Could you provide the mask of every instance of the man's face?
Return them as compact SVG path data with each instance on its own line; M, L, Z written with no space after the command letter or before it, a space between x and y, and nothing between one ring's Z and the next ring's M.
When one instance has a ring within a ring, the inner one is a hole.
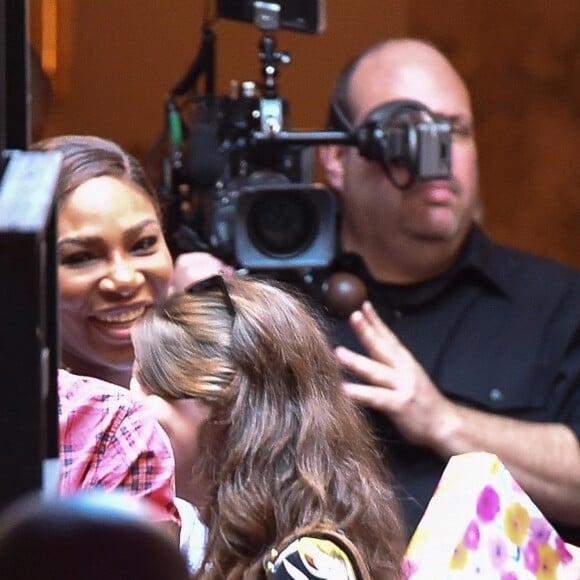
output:
M360 63L352 79L350 96L355 109L355 125L360 125L370 111L379 105L393 100L408 99L420 101L435 113L451 117L454 129L452 149L452 177L448 180L435 180L416 182L408 189L402 190L393 185L379 164L363 158L353 146L341 150L342 175L339 180L331 183L343 198L343 243L347 250L357 249L368 235L391 240L391 247L403 244L409 239L435 242L463 238L478 208L478 183L476 147L473 136L471 107L466 89L453 71L438 61L419 60L406 63L378 53L370 55ZM397 175L397 168L391 170Z

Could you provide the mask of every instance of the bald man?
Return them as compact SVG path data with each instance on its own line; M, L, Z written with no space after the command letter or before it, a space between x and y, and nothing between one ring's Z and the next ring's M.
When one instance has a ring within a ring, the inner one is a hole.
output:
M347 320L334 320L337 357L353 380L343 386L351 397L368 408L397 480L410 534L418 523L450 455L479 450L496 453L527 492L568 541L580 541L580 272L493 243L477 224L479 220L478 166L470 95L464 83L447 59L432 45L415 39L390 40L371 47L347 66L337 82L333 100L354 127L360 125L374 107L397 99L412 99L449 118L453 128L451 179L419 181L404 191L393 184L379 163L363 158L355 147L332 145L321 147L320 156L326 179L342 201L340 236L343 251L334 267L354 273L365 283L369 300Z

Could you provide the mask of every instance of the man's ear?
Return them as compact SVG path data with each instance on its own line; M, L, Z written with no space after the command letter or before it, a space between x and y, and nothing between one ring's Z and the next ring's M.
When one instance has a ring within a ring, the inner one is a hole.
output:
M345 148L340 145L334 145L323 145L319 147L319 159L327 183L330 187L338 192L342 192L344 183L344 164Z

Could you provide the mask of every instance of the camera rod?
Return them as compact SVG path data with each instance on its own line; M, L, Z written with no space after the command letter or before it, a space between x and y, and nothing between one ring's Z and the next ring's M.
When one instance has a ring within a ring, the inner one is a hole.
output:
M268 133L261 131L256 131L251 133L251 142L256 143L275 142L302 145L338 144L349 145L356 145L358 141L356 134L342 131L280 131L276 133Z

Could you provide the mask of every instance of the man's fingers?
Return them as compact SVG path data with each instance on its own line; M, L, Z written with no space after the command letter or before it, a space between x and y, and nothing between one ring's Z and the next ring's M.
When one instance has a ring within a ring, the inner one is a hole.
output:
M384 392L380 393L380 400L377 392L381 388L372 386L348 382L344 382L342 388L346 395L358 404L366 407L373 408L384 407L385 401L385 397L389 397L388 393Z
M354 352L344 347L337 347L335 350L335 355L344 368L371 384L387 388L392 388L393 384L393 371L392 367L382 362L376 361L365 356Z
M361 310L365 318L368 322L377 332L382 331L386 331L386 334L390 336L394 336L394 333L390 330L379 316L375 309L369 301L365 301L362 306Z
M396 336L382 321L369 303L364 303L362 311L357 311L351 315L350 322L352 327L360 341L372 358L389 365L393 363L395 354L400 344Z

